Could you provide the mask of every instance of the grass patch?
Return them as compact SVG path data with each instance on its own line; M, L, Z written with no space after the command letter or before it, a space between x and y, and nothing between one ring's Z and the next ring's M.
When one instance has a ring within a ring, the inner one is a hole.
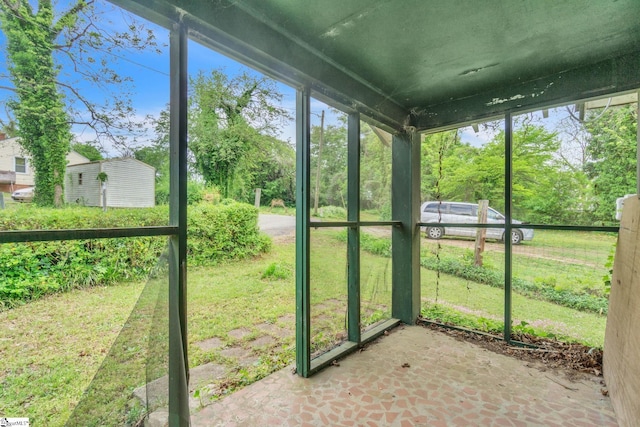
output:
M604 296L606 292L603 277L607 272L607 260L616 238L609 233L572 232L548 230L536 230L535 239L514 248L512 266L514 275L527 281L555 288L600 296ZM445 242L439 245L434 240L422 239L422 256L439 253L441 257L449 257L467 259L473 259L473 250L450 245ZM504 252L500 245L500 250L488 249L483 253L484 265L494 270L503 271L504 265ZM468 241L469 246L473 248L473 242Z
M288 263L284 263L272 262L267 268L264 272L261 277L263 279L278 280L282 280L287 279L291 277L293 273L293 266Z
M535 230L535 235L534 239L524 243L528 246L546 248L550 254L566 255L568 249L571 254L579 259L596 262L600 262L600 254L607 253L618 237L616 233L574 231L550 230Z
M421 312L422 317L442 323L451 324L469 329L495 334L500 334L504 328L504 322L491 318L466 314L452 308L446 304L426 303L422 305Z
M105 287L98 287L48 296L38 301L0 313L0 358L2 362L0 370L0 414L16 417L29 417L32 425L59 426L64 424L102 363L130 313L144 285L138 282ZM123 376L123 382L127 382L127 377ZM143 365L138 365L138 369L143 369Z
M565 340L578 342L593 347L602 347L604 343L604 335L606 324L606 317L593 313L579 311L548 302L530 298L514 293L512 297L512 316L514 325L521 325L523 321L536 331L537 335L550 337L554 336ZM502 289L487 286L441 273L438 278L437 272L423 268L421 272L422 294L422 306L428 308L430 304L439 304L481 323L488 319L494 322L502 322L504 315L504 293Z
M543 282L532 283L513 276L512 281L512 290L522 295L555 303L567 307L582 311L588 311L600 314L606 314L608 309L608 299L601 296L596 296L583 292L577 292L567 289L559 289ZM423 257L420 265L430 270L435 270L468 280L498 288L504 288L504 272L484 267L478 267L463 261L453 258Z
M603 346L606 320L607 298L563 290L558 290L515 278L513 282L515 292L512 296L512 313L515 325L522 325L522 321L540 336L553 336L597 347ZM465 249L443 245L443 250L447 255L442 257L438 266L427 248L422 252L430 258L423 258L421 275L423 304L431 304L438 303L474 319L473 322L483 322L487 319L494 321L502 321L504 314L504 297L502 272L489 269L482 269L464 264L462 260L469 257ZM391 256L389 239L363 234L361 238L362 249L383 257ZM562 262L555 262L551 271L560 271L563 267ZM335 233L336 238L344 241L346 235L342 233ZM451 258L451 254L457 254L460 259ZM586 312L565 307L581 308Z

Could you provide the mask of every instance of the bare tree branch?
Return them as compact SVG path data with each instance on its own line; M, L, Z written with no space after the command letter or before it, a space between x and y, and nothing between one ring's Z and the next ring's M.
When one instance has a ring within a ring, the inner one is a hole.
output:
M74 43L81 38L85 36L89 29L89 28L94 27L94 25L91 21L90 23L88 23L86 27L80 31L73 37L67 40L67 41L68 42L63 45L55 45L54 44L53 49L59 50L67 48L71 48Z
M78 124L85 124L93 128L96 133L111 137L112 139L113 135L109 130L101 131L96 127L99 125L103 125L106 129L111 128L119 130L127 129L126 125L119 126L115 123L107 119L105 115L101 113L96 109L95 105L82 96L75 88L70 85L58 81L57 84L69 90L85 107L90 114L92 120L88 122L86 121L72 121L69 123Z

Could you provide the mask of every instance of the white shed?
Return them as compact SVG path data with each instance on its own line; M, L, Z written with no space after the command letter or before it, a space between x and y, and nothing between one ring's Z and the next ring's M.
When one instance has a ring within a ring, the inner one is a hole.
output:
M103 160L80 164L67 166L65 186L65 198L68 204L76 203L87 206L103 206L103 193L99 177L101 173L106 174L106 207L155 207L155 168L147 164L132 158L120 158Z

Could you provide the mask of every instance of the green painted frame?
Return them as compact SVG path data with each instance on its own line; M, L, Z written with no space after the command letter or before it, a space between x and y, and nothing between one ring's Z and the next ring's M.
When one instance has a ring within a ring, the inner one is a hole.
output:
M505 134L511 134L511 113L524 111L637 88L640 53L633 53L546 77L501 88L499 92L482 93L442 105L426 106L418 113L404 108L342 69L313 55L255 17L231 7L220 10L213 23L205 23L161 0L113 0L118 4L171 29L171 169L170 226L93 230L84 229L66 230L0 231L0 243L76 239L168 235L170 239L170 279L169 422L171 426L188 425L188 372L186 314L186 162L187 60L186 43L190 28L194 38L299 89L297 95L297 141L296 310L296 366L298 374L306 377L401 322L413 323L419 313L419 240L420 230L419 213L419 145L416 130L432 132L506 114L509 124ZM310 360L309 227L348 227L349 281L348 286L349 342L316 359ZM310 222L309 195L310 100L312 93L320 99L349 113L349 146L348 221L317 224ZM359 332L359 233L362 228L374 225L392 225L393 255L393 287L392 318L364 334ZM365 222L359 220L358 176L359 162L359 113L366 119L394 133L393 154L393 221ZM505 173L506 229L511 229L511 145L509 140L505 146ZM534 225L529 228L586 231L617 231L616 227L591 227ZM510 340L511 295L509 286L505 285L505 339ZM505 283L511 280L511 241L505 246ZM551 83L556 85L542 94L520 98L512 95L535 93ZM280 62L280 57L303 58L297 65ZM260 36L253 39L253 44L244 39L247 35ZM496 95L501 102L487 104ZM242 26L234 25L239 19L248 24Z

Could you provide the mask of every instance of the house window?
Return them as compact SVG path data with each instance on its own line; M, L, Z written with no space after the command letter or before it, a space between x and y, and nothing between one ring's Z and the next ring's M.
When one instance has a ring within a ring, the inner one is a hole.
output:
M18 173L27 173L26 160L26 158L22 157L15 157L15 172Z
M83 175L82 173L78 173L78 185L82 185L83 181Z

